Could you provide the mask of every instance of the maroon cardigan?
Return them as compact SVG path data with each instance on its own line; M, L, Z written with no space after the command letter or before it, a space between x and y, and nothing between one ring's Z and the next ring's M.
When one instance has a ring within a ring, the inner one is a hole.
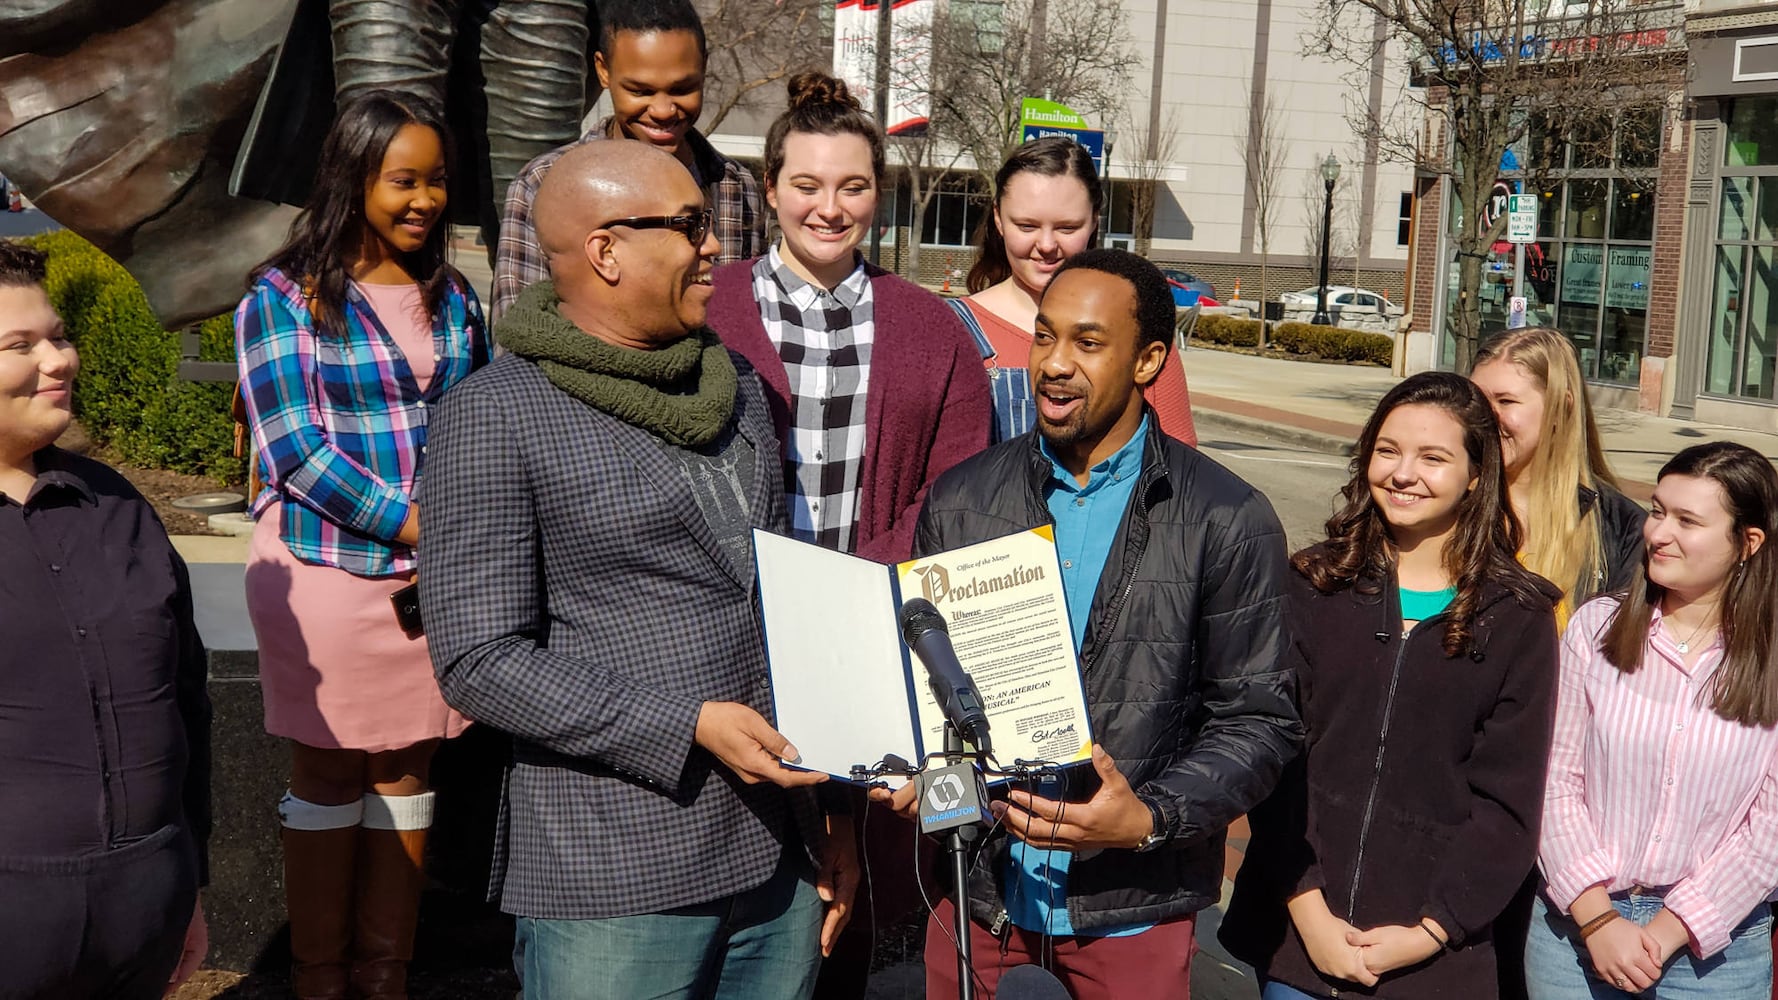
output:
M947 469L986 447L992 418L989 385L979 350L957 316L935 295L868 263L865 270L872 284L874 333L866 408L866 436L859 485L856 555L890 564L910 558L915 524L931 485ZM789 380L777 349L768 336L752 288L752 259L717 267L707 322L728 347L744 356L760 374L781 445L788 440L792 408Z

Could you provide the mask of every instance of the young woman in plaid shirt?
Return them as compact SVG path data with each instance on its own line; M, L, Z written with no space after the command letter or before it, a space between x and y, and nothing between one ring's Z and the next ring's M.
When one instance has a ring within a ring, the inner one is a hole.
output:
M729 348L745 356L759 374L783 449L791 532L796 538L889 564L910 558L917 519L930 486L943 472L987 445L992 413L980 352L959 320L936 295L866 262L857 251L875 217L885 171L884 136L842 82L820 73L803 73L789 81L789 106L767 130L764 191L777 220L780 240L765 256L716 268L708 322ZM867 979L874 919L889 922L919 904L913 882L877 878L874 904L861 894L858 912L823 971L816 998L862 996ZM880 873L913 871L910 844L899 821L884 809L866 816L872 869Z
M284 246L257 270L235 317L244 396L266 490L253 505L257 521L246 573L247 603L258 641L267 731L292 741L290 789L280 802L296 996L343 999L350 980L360 998L404 997L433 795L427 789L428 763L439 740L462 733L468 721L444 705L432 672L426 640L399 625L390 597L414 579L420 516L412 498L425 451L427 416L446 390L489 359L490 347L474 292L446 259L448 228L442 222L452 145L439 108L407 95L373 90L343 107L324 145L313 193Z

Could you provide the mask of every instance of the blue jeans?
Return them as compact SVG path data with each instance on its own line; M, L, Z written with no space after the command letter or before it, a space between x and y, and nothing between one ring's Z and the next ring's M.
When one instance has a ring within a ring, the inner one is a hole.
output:
M716 901L653 914L589 920L518 918L514 962L527 1000L803 1000L812 994L820 962L819 937L824 908L816 893L809 864L788 853L771 879L757 888Z
M1772 986L1771 911L1763 901L1733 930L1730 943L1724 950L1707 959L1700 959L1684 948L1669 961L1653 988L1640 996L1666 1000L1770 1000ZM1600 980L1573 920L1552 910L1539 894L1534 903L1525 956L1525 972L1530 1000L1616 1000L1634 995ZM1660 896L1615 894L1612 903L1622 916L1644 926L1664 907Z
M1307 993L1277 981L1271 980L1262 980L1260 1000L1323 1000L1313 994Z

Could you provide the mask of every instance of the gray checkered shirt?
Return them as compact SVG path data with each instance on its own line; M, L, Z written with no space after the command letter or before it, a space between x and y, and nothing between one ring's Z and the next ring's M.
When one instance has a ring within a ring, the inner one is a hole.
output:
M793 537L838 551L851 552L855 544L860 476L866 437L866 407L874 332L872 287L861 262L831 293L806 281L792 271L774 247L752 267L753 288L766 332L784 364L792 395L791 422L786 449L786 489Z
M555 149L534 158L511 184L506 194L497 252L488 322L491 330L524 287L549 277L547 258L540 249L531 210L538 188L551 165L572 147L609 137L612 119L607 117L575 143ZM765 216L758 181L746 167L720 154L701 133L691 129L685 139L691 149L698 181L704 188L707 204L714 212L714 230L722 247L717 264L753 258L763 252L765 245Z
M750 567L736 564L699 508L691 482L655 436L585 404L552 385L533 362L507 354L453 388L431 420L427 470L417 498L428 519L420 560L421 600L433 662L445 700L472 718L514 737L497 835L491 890L507 913L546 919L591 919L651 913L722 899L765 883L787 850L821 843L815 797L810 791L744 784L692 738L705 701L744 702L771 720L772 701ZM735 428L757 456L776 453L771 418L754 369L739 357ZM778 469L758 460L745 488L749 526L783 531L784 513Z

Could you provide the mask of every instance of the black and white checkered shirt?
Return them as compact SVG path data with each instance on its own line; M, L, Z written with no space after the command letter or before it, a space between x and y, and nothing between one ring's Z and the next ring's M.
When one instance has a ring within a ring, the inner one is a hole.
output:
M847 553L854 549L858 509L859 483L866 433L866 405L874 331L872 290L862 263L829 293L792 272L775 246L753 266L753 288L766 331L784 364L792 394L791 428L785 450L789 461L785 487L793 537Z

